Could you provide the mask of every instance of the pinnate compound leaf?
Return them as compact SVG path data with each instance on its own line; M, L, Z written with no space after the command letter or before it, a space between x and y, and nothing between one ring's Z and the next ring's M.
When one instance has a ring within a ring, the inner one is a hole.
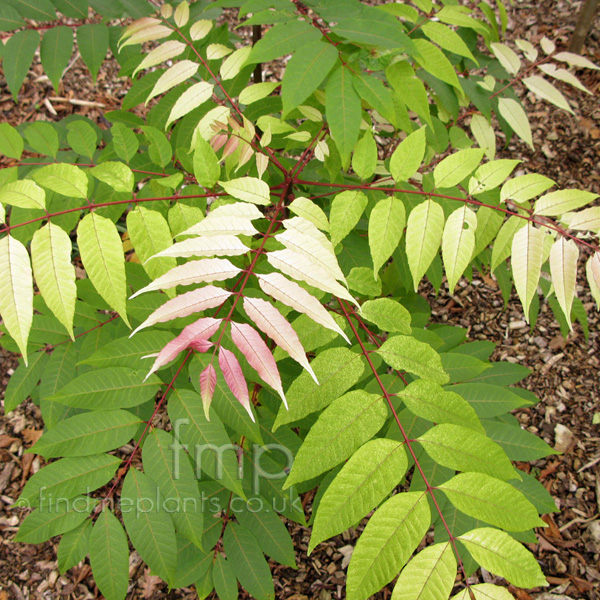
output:
M377 506L401 481L409 464L402 443L389 439L379 438L366 443L351 457L327 488L318 507L308 550L309 554L320 542L344 531L355 524L371 510Z
M118 161L111 161L109 162L104 162L90 169L90 172L93 176L102 181L118 192L122 192L131 193L133 189L135 182L133 173L129 167L123 163Z
M404 140L402 140L390 158L390 171L395 181L400 182L406 181L413 176L420 166L425 155L426 145L425 126L408 135Z
M571 321L571 308L576 291L577 266L579 253L577 246L573 240L568 240L561 236L552 246L550 254L550 269L556 297L566 318L570 328L572 328Z
M471 600L470 591L474 596L475 600L514 600L514 598L507 588L497 585L486 583L470 586L452 597L451 600Z
M70 531L84 522L98 500L83 496L79 496L66 503L62 497L60 502L51 501L41 505L27 516L21 525L14 541L35 544L44 542L57 535Z
M387 364L398 370L404 370L435 383L443 384L448 383L449 377L443 368L439 354L427 344L409 336L398 335L389 338L377 351Z
M236 346L245 357L250 365L268 385L278 392L285 406L287 406L287 401L283 389L280 375L275 361L271 352L257 331L247 324L243 324L231 322L231 336L233 341Z
M431 200L427 200L414 208L409 215L406 232L406 250L409 267L413 278L414 288L416 292L421 279L428 269L438 252L442 238L445 221L443 207Z
M172 423L181 423L180 427L175 431L176 441L187 446L193 453L192 457L198 467L211 478L220 482L223 486L241 496L245 497L238 474L238 466L235 448L232 444L223 425L217 416L213 413L209 422L205 416L201 397L193 391L174 389L169 399L168 406L168 414Z
M45 226L35 232L31 244L32 263L37 285L47 305L60 322L64 325L72 338L73 336L73 323L77 291L75 281L76 277L74 268L71 262L71 255L72 243L67 233L60 227L49 222Z
M473 557L479 564L492 573L503 577L516 586L524 588L529 588L549 585L533 555L509 535L502 531L490 528L480 528L461 535L457 539L461 541Z
M267 205L271 203L270 198L270 189L267 183L255 177L241 177L243 178L234 179L227 181L220 181L219 183L228 194L237 199L259 205Z
M356 544L349 567L347 588L349 599L365 599L376 593L393 579L404 566L423 538L429 527L431 518L426 494L422 492L398 493L388 500L376 510Z
M443 388L439 385L423 378L412 382L397 395L412 413L422 418L435 423L447 423L460 425L481 433L486 433L474 409L457 393Z
M429 456L438 463L449 468L462 471L474 471L496 477L505 481L516 477L514 469L502 448L483 434L461 426L452 424L441 424L435 426L422 435L418 439Z
M157 309L137 328L132 332L132 336L142 329L153 325L159 323L165 322L176 318L185 317L220 305L232 294L226 290L209 285L180 295L168 301Z
M100 410L76 415L60 422L40 438L30 451L48 458L64 456L87 456L112 450L120 447L129 442L137 430L141 419L125 410Z
M129 549L125 532L121 524L108 508L104 508L93 526L90 537L90 561L95 582L103 596L108 600L124 600L127 592L129 580Z
M168 68L166 72L161 75L146 100L146 105L153 98L170 90L195 75L199 67L198 63L190 60L183 60L177 62L172 66Z
M175 526L178 531L198 547L202 549L202 540L204 529L204 521L201 502L198 502L198 484L194 471L187 455L182 452L176 459L173 454L173 450L176 446L173 435L162 430L155 429L150 432L144 443L142 457L144 468L158 486L162 495L168 502L170 506L168 510Z
M152 377L143 382L142 373L125 367L110 367L85 372L70 381L56 393L48 398L63 405L90 410L111 410L121 408L127 408L141 404L154 396L158 390L159 379Z
M544 522L539 518L536 508L526 499L524 495L511 485L505 482L481 473L461 473L437 487L441 489L455 507L462 512L474 518L509 531L523 531L536 527L545 527Z
M392 595L392 600L447 600L455 581L457 564L450 541L427 547L415 556L402 571L395 585Z
M10 205L25 209L35 209L46 210L46 195L44 190L32 181L28 180L21 180L4 184L0 189L0 203Z
M319 383L318 385L307 371L296 378L287 391L287 397L289 405L288 412L282 406L278 413L273 429L277 429L281 425L298 420L327 406L357 383L364 371L365 367L362 356L346 348L331 348L320 353L311 364Z
M251 250L234 235L220 235L218 236L210 236L190 238L175 244L156 254L151 258L166 257L216 256L236 256L247 253Z
M163 366L174 360L184 350L188 348L201 352L204 352L213 345L208 340L217 330L221 324L222 320L209 317L203 317L192 324L185 327L179 335L164 346L160 351L146 378L158 370Z
M469 148L455 153L442 160L435 168L433 172L434 183L437 188L449 188L458 184L475 170L483 158L485 151L477 148Z
M273 273L269 274L258 274L259 285L264 292L270 295L277 300L299 312L306 314L314 321L339 334L349 343L349 340L343 331L319 301L302 287L278 273Z
M394 333L395 332L409 335L412 331L410 326L411 320L410 312L398 302L390 298L380 298L373 300L369 300L362 305L362 316L369 321L376 324L382 331Z
M202 371L199 379L200 391L205 417L208 422L210 419L209 412L215 390L217 377L216 371L211 362Z
M529 308L537 289L543 262L543 254L545 234L541 229L537 229L532 224L528 224L514 234L512 243L511 256L511 263L513 276L516 289L524 309L524 316L527 321L529 317Z
M251 404L248 391L248 387L241 367L235 355L224 347L220 347L219 350L218 362L228 387L236 398L248 413L253 422L255 418L252 412Z
M121 461L119 458L105 454L83 457L75 457L63 458L44 467L29 478L17 502L26 506L39 506L42 501L71 499L79 494L91 492L106 484L112 477Z
M225 531L223 542L226 553L235 574L243 587L257 600L272 600L275 595L271 571L256 539L252 533L241 525L229 524Z
M355 390L345 394L331 403L319 417L308 433L295 458L292 469L285 483L286 488L296 483L309 480L329 470L349 457L363 444L370 440L382 427L387 417L387 410L380 395L368 393L362 390Z
M231 278L242 271L226 259L221 259L215 258L192 261L175 267L132 295L131 299L145 292L162 289L169 289L181 285L185 286L203 282L222 281Z
M170 515L166 510L163 504L165 500L153 480L147 475L132 467L125 477L122 490L121 509L126 530L133 545L143 559L154 572L167 582L172 581L176 568L177 549L174 525Z
M334 247L346 237L354 228L358 222L366 207L368 202L366 195L360 191L346 191L337 195L332 202L330 216L330 225L331 241Z
M530 148L534 149L531 128L527 115L521 104L517 101L511 98L507 98L501 97L498 102L498 109L500 114L520 138L527 143Z
M369 245L373 261L375 279L381 267L390 257L398 246L403 233L406 220L406 212L403 202L394 196L389 196L379 201L370 213L368 235Z
M0 315L10 335L14 339L23 355L25 365L28 365L27 352L27 342L33 319L33 276L28 252L23 244L9 234L0 240L0 290Z
M308 371L317 383L317 379L306 356L306 354L296 332L282 314L273 305L266 301L261 299L245 297L243 301L243 307L247 314L260 330L268 336L280 347L285 351L304 368ZM287 408L287 404L284 399L284 403Z
M77 229L77 240L83 264L86 270L87 275L98 292L107 303L118 312L128 326L129 324L126 311L126 285L125 262L121 239L114 222L93 212L86 215L80 222Z
M442 240L442 256L448 280L449 290L452 294L458 281L469 264L471 260L475 246L475 233L477 226L477 215L465 205L455 210L448 218L445 225Z

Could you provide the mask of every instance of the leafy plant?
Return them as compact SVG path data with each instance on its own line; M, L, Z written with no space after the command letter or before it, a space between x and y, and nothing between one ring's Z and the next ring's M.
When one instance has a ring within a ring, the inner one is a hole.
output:
M474 269L495 275L507 299L514 283L528 319L536 320L540 287L568 329L574 317L587 325L584 308L575 295L578 262L585 256L589 290L600 303L599 208L590 205L597 195L579 189L551 190L555 182L536 173L511 177L519 159L495 159L498 125L508 140L513 133L533 145L526 113L514 88L516 84L567 111L571 106L549 77L588 92L566 65L597 69L583 57L559 51L545 38L539 51L523 39L514 48L501 42L507 14L500 1L497 15L485 1L476 8L425 0L372 7L356 1L222 0L156 8L142 0L96 1L82 1L10 0L0 8L0 28L14 32L3 48L5 74L15 98L40 40L41 62L55 88L71 55L74 28L81 57L95 78L109 46L132 84L121 109L107 113L108 130L82 117L19 126L0 124L0 151L15 162L0 173L0 307L6 348L24 355L4 394L7 413L28 397L40 406L47 431L30 450L51 461L28 480L18 504L34 508L22 524L16 540L35 544L61 534L57 561L62 572L89 556L97 586L108 600L127 595L129 543L171 588L195 584L199 597L237 598L238 581L255 599L276 595L266 557L295 567L294 545L279 515L306 526L306 514L299 495L314 488L309 551L373 513L357 543L348 570L347 597L365 599L398 577L392 598L414 598L510 598L506 588L466 579L480 566L522 588L547 585L537 561L520 543L534 542L540 514L557 510L551 497L535 479L511 465L556 452L521 426L510 412L538 401L530 392L512 387L529 373L517 364L489 361L494 344L468 341L461 328L429 324L428 304L415 292L425 275L436 290L446 282L451 290ZM244 26L271 26L254 45L215 21L222 7L237 7ZM291 54L281 81L259 81L260 64ZM71 20L32 27L23 20L56 21L55 8ZM133 109L158 97L143 118ZM136 18L126 26L111 19Z

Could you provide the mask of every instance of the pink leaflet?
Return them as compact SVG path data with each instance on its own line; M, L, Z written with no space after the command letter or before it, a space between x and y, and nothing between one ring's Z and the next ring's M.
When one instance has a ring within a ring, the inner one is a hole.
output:
M302 345L297 334L290 324L276 308L268 302L260 299L245 297L243 303L244 309L250 318L258 327L262 331L273 340L295 360L309 372L316 383L319 383L309 363Z
M234 354L230 351L220 346L219 352L218 361L228 387L239 402L245 408L254 423L255 419L251 409L247 384L240 365Z
M231 333L232 339L237 347L244 355L252 367L266 383L278 392L286 408L288 408L287 401L285 397L279 372L275 361L271 352L261 337L255 329L248 325L231 322Z
M217 375L214 367L211 362L202 372L200 375L200 391L206 418L209 422L209 411L212 401L216 385L216 381Z
M158 308L136 329L132 332L131 337L140 330L144 328L160 322L168 321L176 318L188 316L194 313L219 306L231 295L230 291L210 285L205 286L180 295L168 301Z
M146 377L146 379L164 365L175 359L183 349L190 348L202 352L207 350L214 344L207 340L216 332L222 320L209 317L204 317L184 328L178 336L165 345L159 353L151 369Z

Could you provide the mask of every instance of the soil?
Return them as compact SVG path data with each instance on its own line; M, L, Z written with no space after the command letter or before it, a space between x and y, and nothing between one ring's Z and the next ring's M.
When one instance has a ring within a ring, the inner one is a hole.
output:
M579 293L588 312L590 333L587 341L578 322L565 340L548 306L543 303L536 326L531 328L524 322L522 308L513 296L506 308L495 280L477 273L471 282L463 280L453 295L443 291L436 296L426 285L420 290L432 304L434 321L467 327L470 340L483 339L497 343L493 359L517 362L530 368L533 373L521 384L536 394L541 403L517 414L524 428L536 433L563 453L519 467L534 472L554 497L560 511L544 518L550 527L537 530L539 545L529 547L536 554L551 587L527 591L508 586L518 600L567 600L573 598L600 600L600 426L591 422L600 411L600 318L582 280ZM55 562L58 539L36 546L12 542L22 514L10 509L28 477L40 467L40 459L24 452L39 436L43 427L38 408L27 402L0 421L0 600L34 598L88 599L100 596L86 561L60 576ZM599 71L579 71L580 80L594 93L589 96L560 85L576 114L570 115L530 96L525 97L533 127L535 152L514 138L498 155L523 157L522 172L537 172L553 178L560 187L577 187L600 193L600 106L597 100L600 89ZM39 64L34 62L16 106L0 76L0 107L7 121L14 124L37 120L57 120L75 112L104 124L103 112L117 108L127 89L126 80L118 77L118 67L110 61L102 69L94 86L81 60L73 61L58 95L51 87ZM272 565L277 597L298 600L343 598L347 562L361 528L349 531L321 545L308 559L306 552L309 530L289 523L297 551L298 570ZM508 39L524 38L535 44L545 35L565 49L581 2L517 0L509 10ZM194 589L170 590L146 568L135 552L131 557L129 599L195 598ZM16 357L0 349L0 393L17 364ZM585 46L586 56L600 64L598 18ZM491 581L507 584L485 572L477 572L472 582ZM390 599L392 585L375 597ZM82 106L80 100L93 102Z

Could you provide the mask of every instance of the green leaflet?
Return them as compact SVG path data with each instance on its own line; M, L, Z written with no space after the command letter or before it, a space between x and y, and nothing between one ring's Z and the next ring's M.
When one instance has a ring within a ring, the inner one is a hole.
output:
M332 348L320 353L311 364L319 382L318 386L309 373L304 371L296 378L286 393L289 406L289 410L282 406L279 410L273 429L277 429L281 425L293 422L327 406L333 401L357 383L364 371L364 360L361 355L344 348Z
M195 545L180 534L176 534L178 548L177 561L177 569L174 577L173 584L173 588L187 587L197 580L204 576L212 565L213 555L212 549L206 552L201 550ZM220 521L215 520L215 523L220 526Z
M68 197L84 199L87 197L88 189L88 178L84 171L73 165L61 163L62 164L54 164L45 166L34 172L33 178L39 185L57 193Z
M322 37L319 31L304 21L294 21L290 23L285 23L277 25L271 29L253 46L251 54L247 61L247 64L268 62L283 55L292 53L304 46L312 46Z
M353 86L353 76L350 70L342 66L336 69L330 77L326 87L326 109L327 121L333 138L339 151L343 164L347 164L358 139L361 119L361 106L360 99Z
M412 330L410 326L411 320L411 314L402 304L390 298L379 298L374 300L369 300L362 305L362 317L374 323L383 331L393 333L395 332L409 335Z
M166 581L170 582L174 576L176 567L176 542L174 525L168 512L168 498L164 498L150 477L131 467L124 480L121 499L121 510L125 527L133 545L150 568Z
M18 500L21 506L38 506L43 502L52 499L56 501L71 498L79 494L93 491L105 484L111 479L121 461L116 457L103 454L85 457L63 458L46 466L32 476L27 482Z
M335 196L332 202L329 216L331 241L334 247L340 242L354 229L365 209L368 203L368 199L364 193L359 191L345 191Z
M453 66L443 52L430 42L424 39L414 39L413 42L418 52L415 56L415 60L428 72L435 77L461 91L461 88L456 73Z
M522 494L509 484L492 477L479 473L461 473L437 487L442 490L456 508L474 518L510 531L522 531L546 525L539 517L536 509Z
M223 541L225 551L236 577L255 600L265 600L274 599L275 595L271 571L253 534L243 526L230 523L226 528Z
M25 131L25 136L29 144L33 147L35 151L48 156L56 157L59 147L59 139L56 129L49 123L42 121L37 121L27 127ZM70 35L71 30L68 30Z
M68 500L64 498L58 498L48 503L43 503L26 517L19 529L15 541L36 544L44 542L57 535L70 531L83 523L99 500L84 496L79 496Z
M5 155L11 158L20 159L24 148L23 140L20 134L12 126L5 122L0 123L0 152Z
M90 561L95 582L106 600L123 600L127 592L129 580L129 549L125 532L121 524L108 508L104 508L93 527L90 537Z
M331 44L319 41L304 46L301 52L296 52L288 62L283 76L281 92L283 108L283 115L286 116L291 110L300 105L317 89L331 70L338 58L338 53Z
M34 452L48 458L64 456L87 456L115 449L129 442L137 430L140 422L139 418L124 410L114 410L112 411L97 411L80 414L59 422L52 430L45 433L29 451Z
M193 156L193 163L194 175L198 183L205 188L212 188L220 178L221 170L217 156L215 152L207 141L201 136L197 136L196 145Z
M443 369L439 354L427 344L419 341L412 337L401 335L397 335L390 338L376 351L388 364L395 369L408 371L433 382L443 384L448 382L449 378Z
M142 206L137 206L135 210L129 212L127 218L127 225L131 241L140 260L149 276L153 280L162 275L177 265L176 259L172 257L151 258L161 251L173 245L173 240L169 226L165 218L160 212L148 209ZM169 295L173 296L172 291Z
M532 554L506 533L492 528L478 528L458 537L476 561L482 566L491 572L504 578L518 587L528 588L548 585L537 562Z
M18 32L12 35L3 48L3 65L4 73L8 87L16 103L18 93L31 65L36 50L39 44L40 38L38 31L29 29Z
M238 600L238 590L237 581L231 564L221 553L217 553L213 566L212 574L212 578L217 595L220 600Z
M470 600L469 591L473 593L475 600L513 600L513 597L507 588L497 585L485 583L471 586L465 589L452 597L452 600Z
M111 367L86 372L72 380L49 398L66 406L91 410L109 410L136 406L152 398L158 390L159 378L153 375L143 382L142 372L123 367Z
M49 222L43 227L35 232L31 244L32 264L36 282L46 303L56 317L65 327L73 339L73 323L76 298L75 269L71 263L71 241L68 235L62 228Z
M232 491L243 497L244 495L238 475L238 466L236 452L222 424L216 416L211 416L211 421L207 421L205 416L201 397L197 394L188 390L174 390L168 402L168 412L171 422L178 425L175 431L176 441L187 445L198 468Z
M72 30L68 27L64 26L58 26L50 29L45 32L41 43L40 52L42 65L55 90L58 91L59 83L64 70L67 66L71 56L74 42Z
M117 192L121 192L131 194L135 184L134 175L130 168L121 162L115 161L104 162L90 169L90 172L94 177L108 185Z
M255 511L251 510L242 510L235 513L238 522L254 535L262 551L269 556L281 564L296 568L296 562L293 544L291 537L281 519L274 511L266 510Z
M149 435L144 444L142 453L144 468L154 481L169 504L169 513L178 531L200 548L202 548L203 520L202 504L199 500L198 493L198 484L191 464L187 455L183 452L177 454L173 451L176 447L173 435L164 431L155 429Z
M65 418L69 414L73 414L73 410L51 399L50 399L54 393L75 378L76 372L77 351L74 343L69 342L56 347L50 356L42 377L40 384L40 406L45 425L48 429L52 429L60 420Z
M328 487L318 507L308 550L309 554L322 541L347 529L356 523L383 500L402 479L408 465L406 454L402 443L388 439L374 439L364 445L353 455Z
M356 145L352 158L352 167L355 173L364 181L371 178L375 171L377 164L378 156L376 143L371 132L366 132Z
M87 518L84 522L75 528L63 534L58 546L57 557L59 572L64 573L80 562L85 559L89 551L89 541L92 528L92 521Z
M95 82L99 70L106 56L108 50L109 40L109 34L107 24L97 24L83 25L77 29L77 43L81 56L91 75L94 82Z
M546 442L535 435L519 427L505 423L501 423L494 421L484 421L484 425L488 436L501 446L511 460L528 461L536 460L554 454L561 454L549 446Z
M392 600L446 600L453 586L456 575L457 562L454 556L450 541L429 546L416 555L403 570L400 574L392 594Z
M448 280L449 292L453 292L458 281L469 264L473 255L475 244L475 231L477 227L477 218L474 212L465 205L454 211L447 219L442 238L442 256Z
M371 212L369 219L369 227L368 231L371 254L373 261L375 278L380 269L391 256L398 246L403 233L406 220L406 213L403 202L394 196L388 196L377 203Z
M118 157L129 163L136 154L139 147L139 142L135 133L125 125L121 123L115 123L110 130L112 135L114 149Z
M488 419L511 411L521 407L528 403L509 389L500 386L483 383L464 383L452 386L451 390L462 396L473 408L479 417Z
M419 282L430 266L433 260L437 255L440 245L444 228L444 212L441 206L432 200L427 200L414 208L411 212L408 219L405 239L406 245L406 253L411 274L412 274L415 292L418 288Z
M409 384L405 389L398 393L398 396L412 413L420 417L436 423L447 423L464 426L481 433L485 431L474 409L458 394L453 391L448 391L437 384L424 379L420 379ZM455 390L452 386L449 390Z
M399 493L388 500L376 510L359 539L353 553L348 572L347 594L350 600L365 600L378 591L393 579L406 563L423 538L429 527L431 519L426 493L421 492Z
M88 158L93 162L93 158L97 147L97 137L96 132L90 124L82 120L72 121L67 126L68 131L67 136L67 141L72 149L79 154ZM121 162L118 164L124 167ZM130 189L126 191L131 191L131 187Z
M402 140L390 158L390 171L395 181L399 183L405 181L412 177L421 165L426 149L426 145L425 128L423 127L411 133L403 140Z
M435 168L433 172L433 176L436 188L449 188L455 186L473 172L479 164L484 154L484 150L475 148L469 149L461 150L443 159Z
M381 396L360 390L356 390L347 393L332 402L320 416L316 423L312 426L295 458L293 466L285 484L288 487L298 482L308 480L332 468L350 456L381 429L387 417L387 410Z
M125 322L129 325L126 309L126 280L124 256L121 240L115 225L110 220L95 213L90 213L81 220L77 229L77 238L82 260L88 276L98 292L107 303L118 312Z
M480 472L506 481L515 478L515 471L502 448L484 435L458 425L450 424L442 424L434 426L417 439L432 459L442 465L455 470Z
M45 369L49 358L48 354L44 352L36 352L31 358L28 365L21 363L10 378L4 394L4 410L6 415L10 412L25 400L33 391L40 380Z

